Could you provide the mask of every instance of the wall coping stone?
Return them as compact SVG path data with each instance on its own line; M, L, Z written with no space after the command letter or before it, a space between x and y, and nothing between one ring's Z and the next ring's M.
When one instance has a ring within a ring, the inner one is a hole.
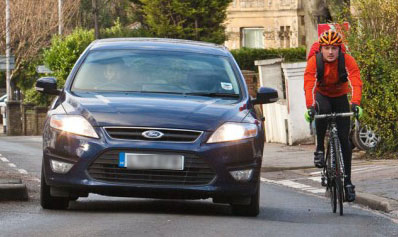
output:
M305 68L307 64L307 62L298 62L294 63L282 63L281 65L283 69L298 68Z
M281 58L274 58L274 59L258 60L255 61L255 65L257 66L270 65L274 64L281 63L283 59Z

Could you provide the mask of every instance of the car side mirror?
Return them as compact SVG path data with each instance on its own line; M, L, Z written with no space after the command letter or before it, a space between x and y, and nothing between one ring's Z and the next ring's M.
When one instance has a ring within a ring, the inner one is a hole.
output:
M253 103L256 104L264 104L273 103L277 101L278 99L278 92L274 89L266 87L261 87L260 89L259 87L257 94L257 98L253 100Z
M57 89L57 83L55 78L51 77L42 77L36 81L36 83L35 87L36 91L48 94L55 95L59 95L61 91Z

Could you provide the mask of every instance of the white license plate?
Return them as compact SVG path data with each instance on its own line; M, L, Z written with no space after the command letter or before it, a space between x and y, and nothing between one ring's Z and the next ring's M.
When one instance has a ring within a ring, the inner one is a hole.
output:
M119 153L119 167L124 167L128 169L153 169L174 170L184 170L184 156L180 155L173 155L151 154L127 153Z

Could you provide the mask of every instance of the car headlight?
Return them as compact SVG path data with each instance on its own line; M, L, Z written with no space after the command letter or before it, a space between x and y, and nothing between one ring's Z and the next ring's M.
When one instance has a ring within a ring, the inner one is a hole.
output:
M234 141L253 137L257 136L258 130L257 126L255 124L245 123L238 123L229 122L225 123L216 130L211 136L207 142L208 143L216 143L221 142Z
M50 121L50 127L61 130L66 132L88 137L99 138L99 137L92 126L91 125L85 118L79 115L52 115Z

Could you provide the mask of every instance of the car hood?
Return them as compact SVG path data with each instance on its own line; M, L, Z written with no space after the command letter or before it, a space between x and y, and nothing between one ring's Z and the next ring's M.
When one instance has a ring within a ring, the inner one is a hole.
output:
M82 93L74 95L67 94L62 105L67 114L81 114L95 126L127 126L140 127L173 128L213 131L225 121L230 121L241 122L246 115L248 111L239 109L243 104L238 99L175 95L130 93L122 94L93 94Z

